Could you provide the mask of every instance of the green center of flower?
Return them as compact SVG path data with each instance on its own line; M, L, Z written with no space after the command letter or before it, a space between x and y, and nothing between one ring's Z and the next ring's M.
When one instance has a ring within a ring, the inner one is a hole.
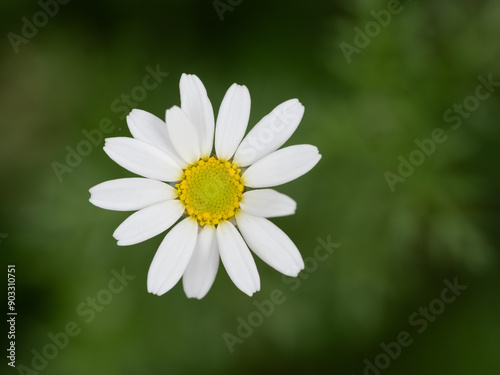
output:
M207 160L201 160L191 165L185 170L180 183L176 185L179 198L185 205L187 214L197 219L200 225L210 224L215 225L234 216L237 209L245 186L241 182L241 170L235 165L229 162L219 160L215 157L211 157Z

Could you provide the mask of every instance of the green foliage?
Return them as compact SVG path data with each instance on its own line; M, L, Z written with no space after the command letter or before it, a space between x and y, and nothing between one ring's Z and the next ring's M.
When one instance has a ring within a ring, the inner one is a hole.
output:
M82 330L43 370L49 374L114 374L197 373L212 374L299 373L359 374L382 350L379 343L394 341L401 331L410 331L414 340L381 374L499 373L498 266L499 189L498 156L500 97L495 87L470 110L481 77L499 81L500 6L497 1L406 1L363 49L355 44L356 27L363 31L376 13L389 8L386 1L276 1L221 1L231 7L221 20L211 1L147 2L109 1L68 2L17 52L4 38L0 61L2 132L0 151L3 201L0 232L9 234L0 244L6 264L16 264L19 319L17 326L17 363L31 367L32 349L40 351L51 341L46 334L63 331L66 324L74 320ZM53 163L67 164L68 147L75 150L85 137L81 130L99 129L101 121L110 119L109 137L130 135L118 105L130 107L122 98L143 82L147 67L158 66L169 75L134 106L163 117L166 109L179 103L178 81L182 72L197 74L205 84L216 113L226 89L234 82L247 85L253 98L250 127L282 101L297 97L307 108L300 127L287 144L316 144L324 157L311 173L278 189L298 201L296 216L274 219L312 263L296 281L289 281L257 259L263 289L251 298L236 289L222 267L209 294L201 301L187 300L180 284L161 298L146 291L147 270L163 235L131 247L118 247L111 233L129 214L98 209L88 202L88 189L104 180L132 176L107 158L100 143L58 179ZM446 279L456 278L469 288L420 334L409 322L409 316L441 295ZM222 335L226 332L237 336L238 317L244 320L277 288L287 299L230 353ZM124 268L135 278L87 323L78 307L107 287L113 272ZM41 7L34 2L3 3L5 33L22 35L23 16L30 20ZM431 139L434 129L442 128L447 138L427 154L415 142ZM425 157L406 178L397 172L402 158L409 162L415 149ZM341 244L325 261L315 258L318 238ZM347 60L339 44L348 43L360 51ZM384 174L388 171L403 178L390 187ZM452 122L443 117L448 109L459 119ZM466 117L457 113L455 104L465 107Z

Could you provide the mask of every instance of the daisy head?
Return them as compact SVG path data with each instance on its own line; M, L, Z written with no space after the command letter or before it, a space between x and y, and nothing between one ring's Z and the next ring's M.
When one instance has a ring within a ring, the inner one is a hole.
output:
M142 177L117 179L104 182L90 189L92 204L105 209L120 211L135 211L113 233L119 245L132 245L149 239L171 228L161 243L149 269L147 283L149 292L159 295L166 293L182 278L184 290L188 297L202 299L213 284L221 260L230 278L239 289L250 296L260 289L260 278L250 250L273 268L286 275L295 277L305 266L297 248L287 235L267 218L293 215L297 206L293 199L270 188L294 180L312 169L321 158L316 147L311 145L296 145L279 149L295 131L303 116L304 108L297 99L291 99L279 105L255 125L244 138L250 115L250 95L246 86L233 84L224 96L216 121L205 87L197 76L183 74L180 81L181 107L175 106L167 110L165 122L150 113L135 108L127 117L127 123L133 138L119 137L106 139L104 150L118 165Z

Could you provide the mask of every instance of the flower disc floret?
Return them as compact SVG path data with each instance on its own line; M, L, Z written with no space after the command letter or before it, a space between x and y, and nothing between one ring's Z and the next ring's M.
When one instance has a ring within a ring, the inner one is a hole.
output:
M236 211L240 205L240 200L243 193L244 187L241 181L241 170L234 164L227 161L220 160L214 157L211 157L206 160L202 159L191 165L185 170L180 183L176 184L178 196L185 206L185 210L186 214L197 219L200 225L204 225L208 224L215 225L234 216Z

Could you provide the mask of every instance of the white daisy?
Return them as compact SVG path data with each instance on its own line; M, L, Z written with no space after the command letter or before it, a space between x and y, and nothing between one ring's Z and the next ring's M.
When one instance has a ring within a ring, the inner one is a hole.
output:
M91 188L91 203L101 208L119 211L136 211L117 228L113 235L118 241L118 245L132 245L149 239L165 231L181 219L167 234L156 253L149 270L147 283L149 292L162 295L175 286L182 276L185 294L191 298L203 298L213 284L219 265L219 255L229 276L237 287L250 296L260 289L260 278L249 248L265 262L283 274L295 277L305 266L297 248L287 235L267 218L295 214L296 202L287 196L269 188L296 179L314 167L321 158L316 147L309 145L294 145L278 150L295 131L303 116L304 108L297 99L288 100L277 107L260 121L243 139L248 123L250 111L250 94L245 86L233 84L226 93L221 105L215 127L213 109L203 84L197 76L183 74L180 81L181 108L175 106L166 111L166 122L142 110L134 109L126 119L133 138L119 137L106 139L104 150L119 165L144 178L126 178L107 181ZM212 152L215 137L215 153Z

